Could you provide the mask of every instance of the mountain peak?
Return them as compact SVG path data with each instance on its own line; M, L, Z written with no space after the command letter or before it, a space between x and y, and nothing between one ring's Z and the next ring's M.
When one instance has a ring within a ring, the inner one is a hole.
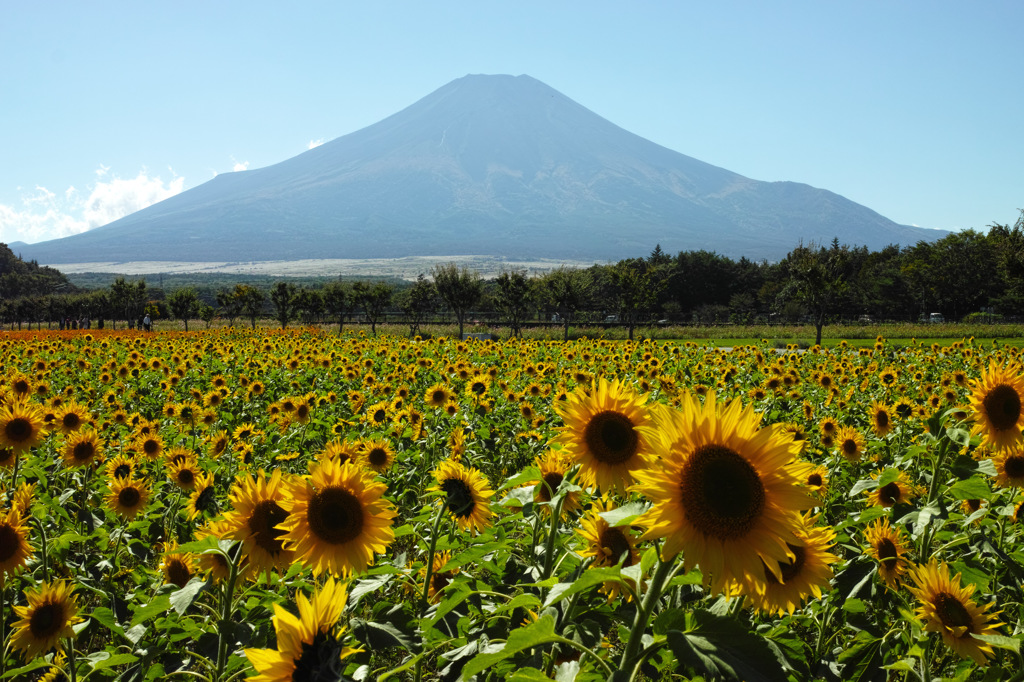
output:
M665 148L618 127L530 75L469 75L452 81L384 120L274 165L244 173L227 174L91 232L24 248L26 255L45 263L138 260L140 252L178 261L288 260L310 258L385 258L412 255L484 255L510 258L617 259L645 254L659 242L666 251L705 249L732 256L780 258L801 240L827 243L837 236L842 242L880 248L891 243L906 244L941 236L939 232L901 226L838 195L796 183L760 183Z

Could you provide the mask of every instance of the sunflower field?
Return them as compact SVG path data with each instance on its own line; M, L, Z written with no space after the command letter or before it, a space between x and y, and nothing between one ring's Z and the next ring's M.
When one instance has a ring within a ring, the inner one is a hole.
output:
M665 342L408 339L304 330L224 330L203 332L22 332L0 335L0 680L519 680L1003 680L1021 677L1024 493L1024 360L1018 350L968 339L945 346L894 345L879 337L873 347L776 351L766 342L729 349Z

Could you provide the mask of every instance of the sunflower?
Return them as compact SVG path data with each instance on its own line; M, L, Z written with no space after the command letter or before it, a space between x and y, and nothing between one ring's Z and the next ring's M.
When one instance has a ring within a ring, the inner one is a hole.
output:
M368 440L363 443L359 453L358 460L366 467L377 473L382 473L390 468L393 464L395 460L395 453L388 442L382 439Z
M884 437L892 430L893 422L893 417L891 408L884 403L876 400L872 402L869 414L873 431L880 437Z
M211 516L217 515L218 507L216 497L216 489L214 485L214 478L212 474L201 472L195 478L195 483L186 506L187 517L190 521L202 513Z
M65 439L63 451L63 459L66 467L79 467L89 465L95 460L102 457L103 447L96 432L90 429L74 432Z
M111 492L106 499L108 507L124 518L132 520L147 504L151 493L147 482L129 477L125 478L112 477L109 482Z
M293 562L293 552L285 547L281 537L286 533L277 526L289 516L283 505L287 494L288 480L281 470L275 470L269 478L262 469L255 478L250 473L236 480L228 496L233 509L224 514L226 526L224 537L242 542L242 551L256 571L275 569L283 572Z
M788 545L792 557L777 563L778 576L765 563L760 581L744 586L743 591L751 596L755 610L772 614L793 613L807 596L821 597L822 588L828 589L833 573L830 565L838 561L838 557L827 551L834 543L835 533L831 527L815 527L813 518L804 516L804 527L796 533L800 545Z
M22 452L40 444L47 434L42 412L38 408L20 400L16 400L0 408L0 446L6 447L18 452Z
M763 581L764 565L781 580L780 564L793 556L789 546L802 544L795 532L801 528L800 511L816 505L797 475L794 460L800 445L778 428L759 428L760 416L737 399L726 405L718 405L715 394L710 391L702 407L692 395L682 397L679 410L663 410L659 415L658 467L636 473L639 483L632 488L653 501L653 507L635 521L637 525L648 528L642 539L667 538L661 554L668 560L681 551L687 571L699 564L705 579L714 592L721 592L730 582Z
M427 389L424 395L424 401L427 406L437 408L441 408L454 397L453 393L442 384L438 383Z
M218 583L229 579L231 571L231 565L223 554L219 552L204 552L198 556L197 561L200 570L210 575L213 582ZM208 522L196 530L194 538L198 541L210 537L221 539L225 537L229 530L226 518L220 518ZM245 574L249 572L250 566L243 556L240 568L244 567Z
M434 492L443 492L445 496L442 503L453 516L460 528L473 534L490 525L491 510L489 500L494 494L485 476L478 470L472 467L467 467L458 461L448 459L440 462L433 475L437 484L427 490Z
M568 464L560 455L558 451L548 450L546 454L535 459L534 464L541 471L541 478L527 483L534 486L534 502L539 503L549 503L556 494L568 472ZM562 513L567 514L580 509L579 492L574 491L565 494L565 498L562 504ZM550 513L552 507L547 504L542 504L541 509L546 513Z
M340 464L348 461L353 460L359 456L360 450L355 444L343 439L334 439L326 444L323 451L319 455L319 459L329 459L334 460Z
M854 428L850 427L846 427L839 430L835 441L838 452L849 462L858 462L866 450L866 441L862 434Z
M1018 445L1000 450L992 460L997 472L995 483L1001 487L1024 487L1024 448Z
M456 567L449 571L440 571L452 559L450 551L439 551L434 554L433 560L430 585L428 587L428 600L432 602L437 602L442 591L460 571L460 567ZM426 578L426 565L420 569L420 585Z
M344 628L338 625L347 597L345 586L329 578L310 601L301 592L296 596L298 618L280 605L275 604L273 620L278 649L245 649L245 654L259 674L254 677L248 678L249 682L290 682L294 680L340 680L344 671L343 659L360 650L344 646L342 642Z
M210 456L215 459L219 458L227 450L230 440L230 438L226 431L221 430L207 436L206 442L209 446Z
M1020 374L1020 367L1016 365L1006 368L998 368L993 360L988 370L982 372L981 377L975 381L970 400L974 425L972 435L981 433L983 445L990 444L998 448L1006 447L1014 444L1020 440L1022 426L1024 426L1024 379Z
M68 402L63 405L55 414L54 424L61 433L66 435L78 430L86 423L89 417L88 411L85 407L73 402Z
M13 449L8 447L0 447L0 467L7 468L13 468L17 460L19 453Z
M919 488L911 483L904 472L900 471L896 479L879 486L873 490L865 490L865 494L868 495L871 503L886 508L890 508L897 504L905 504L920 494ZM880 479L880 474L875 474L871 477L876 480Z
M191 491L195 489L197 480L203 473L194 459L190 457L186 457L168 465L167 469L169 477L180 488L184 490Z
M619 566L628 567L638 563L641 557L636 549L636 534L627 526L611 526L600 514L614 510L616 506L607 498L602 498L595 501L589 512L582 518L580 528L575 532L587 543L587 547L579 552L582 557L592 557L594 568ZM608 594L609 601L614 600L622 587L616 582L608 581L602 585L601 591ZM630 582L635 588L635 583Z
M141 434L133 441L133 446L141 453L151 460L155 460L163 454L164 444L162 437L155 433Z
M565 423L555 441L563 446L572 460L580 465L580 483L585 486L596 486L600 492L609 492L612 488L624 495L626 487L633 483L635 473L647 467L655 436L646 428L652 425L651 411L645 405L646 397L639 396L617 381L609 382L603 377L588 396L580 390L569 396L568 401L555 403L554 408Z
M72 584L61 580L41 583L37 589L30 589L25 591L27 606L14 606L15 614L21 619L15 624L11 635L10 644L13 648L20 650L26 660L38 657L57 646L62 638L73 638L75 634L72 626L82 621L78 614L78 606Z
M108 477L113 478L133 478L137 467L137 462L133 456L118 455L108 460L104 465L104 468Z
M393 522L396 512L392 503L383 497L387 485L373 480L372 475L351 462L340 463L332 459L322 459L311 466L310 478L291 484L282 506L290 515L276 526L286 532L282 538L286 547L294 551L296 559L311 567L316 575L326 571L336 575L348 575L365 570L377 552L383 552L394 539Z
M24 565L34 552L28 541L29 530L23 523L21 511L16 508L6 512L0 512L0 584L3 584L3 577L12 573Z
M828 469L821 465L808 467L803 478L804 485L814 494L820 499L824 497L828 489Z
M190 553L178 552L176 543L172 542L165 549L162 555L160 566L165 578L165 584L173 584L180 588L184 588L196 572L195 557Z
M916 587L909 587L910 592L921 602L915 614L925 622L924 630L939 633L945 643L963 658L969 658L979 665L986 665L986 656L993 656L992 646L973 635L994 635L1002 624L994 619L1000 612L990 613L993 603L988 603L980 608L971 598L976 586L971 583L961 587L961 575L957 574L950 579L948 564L940 564L934 559L926 565L917 567L910 572Z
M907 547L905 533L900 529L891 527L888 518L882 518L877 520L865 530L865 538L870 546L864 551L879 561L878 571L888 587L893 590L897 590L909 565L907 558Z

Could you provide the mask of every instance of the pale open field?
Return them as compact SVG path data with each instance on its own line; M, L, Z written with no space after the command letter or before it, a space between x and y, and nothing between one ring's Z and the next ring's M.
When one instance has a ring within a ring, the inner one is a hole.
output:
M159 261L62 263L51 265L63 273L110 272L132 276L153 274L204 273L246 274L288 277L311 276L393 276L413 280L421 273L428 274L433 266L439 263L455 262L475 270L488 279L496 275L503 269L525 269L530 274L542 274L563 265L581 267L593 265L592 261L537 260L527 261L514 261L485 256L430 256L389 259L317 259L290 261L212 262L181 262Z

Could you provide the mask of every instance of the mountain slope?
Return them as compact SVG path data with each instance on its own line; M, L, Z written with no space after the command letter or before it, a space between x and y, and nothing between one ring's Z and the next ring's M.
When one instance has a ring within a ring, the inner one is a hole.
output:
M838 195L798 183L761 183L664 148L618 127L529 76L468 76L454 81L389 118L263 169L230 173L88 233L22 248L25 256L45 263L146 260L211 261L285 260L307 258L379 258L412 255L494 255L515 258L617 259L649 252L657 242L668 252L703 248L734 256L780 258L800 241L839 241L876 247L935 238L944 233L901 226Z

